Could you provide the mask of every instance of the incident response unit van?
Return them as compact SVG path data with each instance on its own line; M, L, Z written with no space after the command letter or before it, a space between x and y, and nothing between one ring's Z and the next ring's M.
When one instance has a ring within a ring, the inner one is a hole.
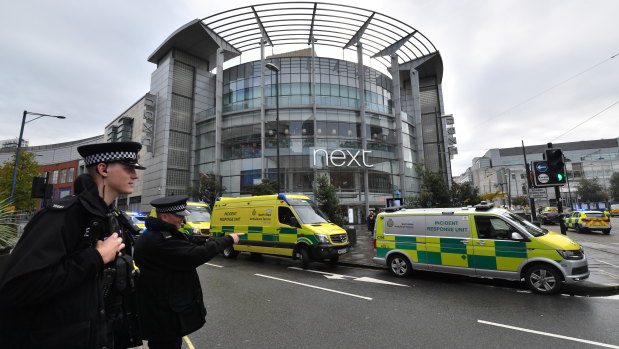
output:
M386 265L395 276L406 276L414 269L458 274L472 276L498 278L512 280L524 280L535 293L549 294L558 292L564 283L570 283L585 280L589 275L587 259L578 243L563 235L535 226L523 218L504 209L494 208L489 204L483 203L474 207L464 208L409 209L380 213L377 218L375 233L375 262Z
M201 202L187 202L186 210L191 213L185 217L185 222L182 227L183 231L188 235L205 239L211 237L210 225L211 215L208 204ZM150 216L156 217L156 212L154 207L150 211ZM200 241L200 238L195 240Z
M346 231L337 225L328 221L326 217L308 197L301 195L280 194L272 195L232 198L224 197L218 198L213 208L211 228L214 237L222 236L231 233L246 233L240 237L240 243L224 251L224 257L233 258L240 252L249 252L285 256L289 256L299 260L302 267L306 269L310 260L328 260L336 263L340 255L348 252L349 243Z

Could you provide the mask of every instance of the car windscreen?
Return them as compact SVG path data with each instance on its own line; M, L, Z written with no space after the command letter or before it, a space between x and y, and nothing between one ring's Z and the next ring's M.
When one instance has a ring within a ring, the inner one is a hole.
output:
M519 226L523 228L529 233L534 236L541 236L547 234L548 230L538 227L530 222L524 218L518 215L508 212L506 212L503 216L515 223Z
M304 224L323 223L329 223L327 216L322 212L314 202L308 199L298 199L289 199L289 201L300 220L300 223Z
M211 216L209 212L207 207L201 206L187 206L187 208L186 208L190 213L191 214L185 218L189 222L210 222L211 218Z

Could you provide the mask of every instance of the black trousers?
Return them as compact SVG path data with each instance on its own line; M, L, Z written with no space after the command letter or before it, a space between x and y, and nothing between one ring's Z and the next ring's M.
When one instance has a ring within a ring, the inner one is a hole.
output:
M182 345L182 338L165 338L167 339L149 340L148 341L148 348L151 349L181 349Z

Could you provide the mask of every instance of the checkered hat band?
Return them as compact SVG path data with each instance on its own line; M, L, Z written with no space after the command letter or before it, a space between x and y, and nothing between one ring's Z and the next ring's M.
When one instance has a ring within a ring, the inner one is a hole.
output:
M122 160L130 160L137 161L137 152L109 152L107 153L102 153L90 155L84 158L85 164L87 166L100 163L105 163Z
M178 212L182 211L186 209L186 205L184 204L179 205L166 207L155 208L158 213L171 213Z

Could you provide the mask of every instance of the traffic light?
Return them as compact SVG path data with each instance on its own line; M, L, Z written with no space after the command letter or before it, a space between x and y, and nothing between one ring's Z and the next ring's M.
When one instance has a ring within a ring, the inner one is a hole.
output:
M547 149L545 155L548 168L547 173L549 177L549 184L562 186L566 183L567 177L565 169L564 157L561 149L556 149Z

